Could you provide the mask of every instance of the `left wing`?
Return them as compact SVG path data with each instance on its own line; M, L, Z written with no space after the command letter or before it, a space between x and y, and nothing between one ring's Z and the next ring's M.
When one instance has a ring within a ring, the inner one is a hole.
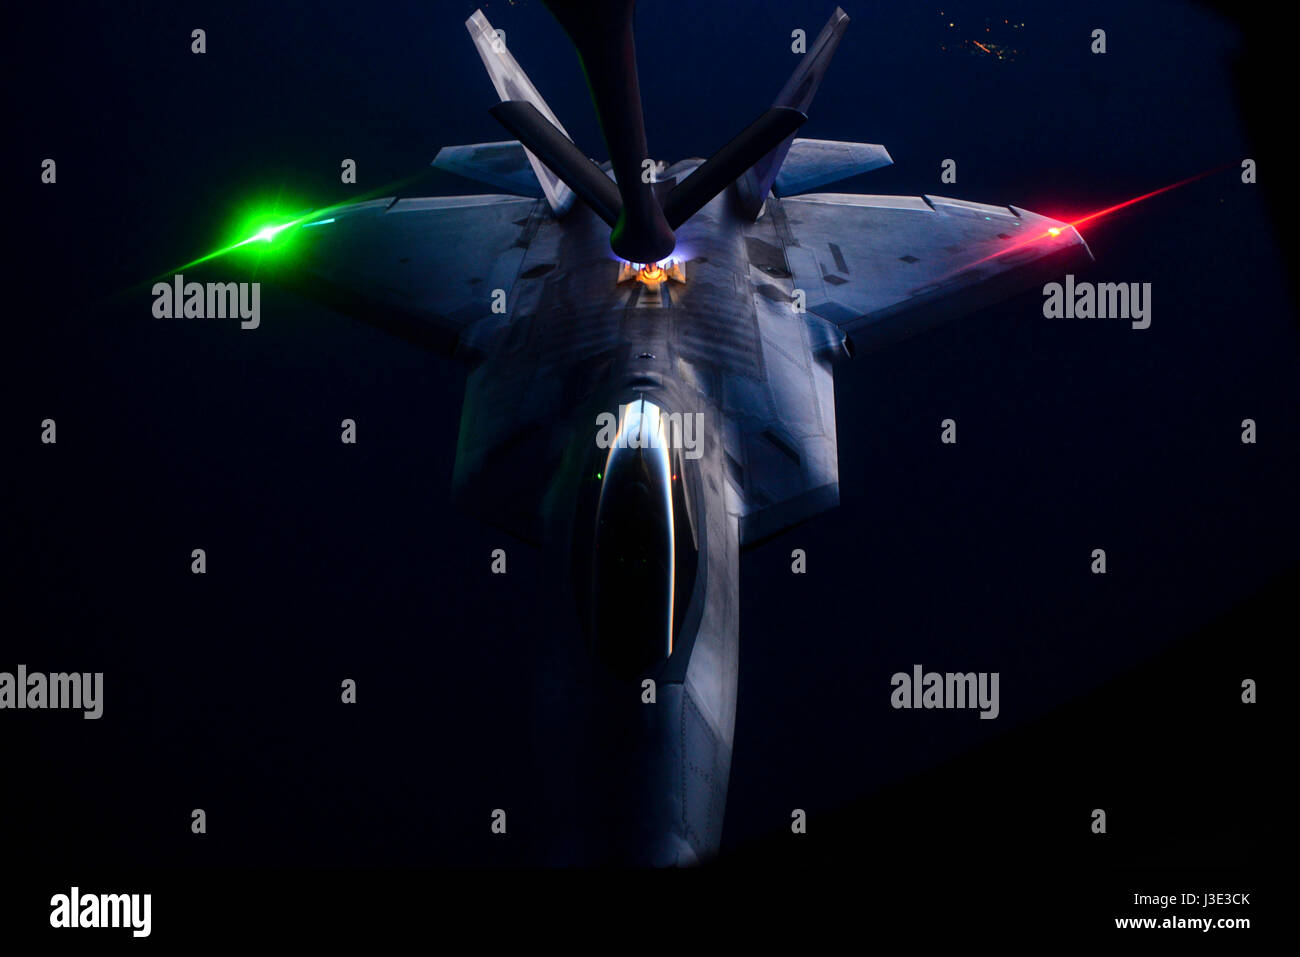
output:
M332 308L441 353L473 359L486 352L492 333L505 324L505 314L493 312L494 293L508 301L525 253L546 208L545 201L509 196L471 196L373 200L322 212L319 219L300 224L288 239L294 245L275 263L276 279Z

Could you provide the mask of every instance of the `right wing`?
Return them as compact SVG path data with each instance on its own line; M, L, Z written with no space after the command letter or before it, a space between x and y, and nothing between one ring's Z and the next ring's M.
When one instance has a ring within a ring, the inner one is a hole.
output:
M879 348L1018 293L1091 261L1091 253L1072 226L1020 209L935 197L876 196L826 193L782 199L776 214L795 288L805 292L807 311L831 322L850 335L857 350Z

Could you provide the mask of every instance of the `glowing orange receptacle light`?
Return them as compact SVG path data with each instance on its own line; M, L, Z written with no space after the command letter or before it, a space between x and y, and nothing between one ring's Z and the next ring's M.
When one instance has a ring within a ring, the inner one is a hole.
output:
M660 263L638 264L621 262L617 281L621 283L634 280L643 284L656 291L663 282L670 280L679 283L685 283L686 279L684 265L680 260L672 259Z
M639 272L637 277L638 281L648 285L656 285L662 282L667 278L667 274L662 267L656 264L651 264L643 267Z

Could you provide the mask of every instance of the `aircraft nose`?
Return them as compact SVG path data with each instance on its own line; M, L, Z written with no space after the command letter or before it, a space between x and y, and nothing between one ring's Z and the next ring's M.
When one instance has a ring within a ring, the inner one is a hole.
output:
M597 509L592 547L590 607L594 652L619 677L633 677L666 658L672 653L674 586L674 531L670 455L661 412L653 403L639 400L626 407L605 466Z

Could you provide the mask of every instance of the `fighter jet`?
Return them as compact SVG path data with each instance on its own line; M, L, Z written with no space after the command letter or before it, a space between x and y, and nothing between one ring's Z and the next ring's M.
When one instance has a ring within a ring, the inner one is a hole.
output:
M1074 227L1018 208L945 198L843 194L815 190L893 162L881 145L797 138L849 19L838 7L767 110L709 158L658 163L647 146L635 54L633 0L544 0L578 50L610 160L600 165L575 144L480 10L465 23L500 102L490 108L512 139L441 149L432 165L491 187L491 195L377 199L336 208L293 225L295 252L280 266L280 279L346 313L465 363L469 369L451 492L461 507L549 552L571 586L573 645L586 663L582 753L600 796L590 798L589 859L671 867L708 860L720 849L737 707L740 551L833 508L840 499L832 369L855 355L879 349L1060 275L1092 257Z

